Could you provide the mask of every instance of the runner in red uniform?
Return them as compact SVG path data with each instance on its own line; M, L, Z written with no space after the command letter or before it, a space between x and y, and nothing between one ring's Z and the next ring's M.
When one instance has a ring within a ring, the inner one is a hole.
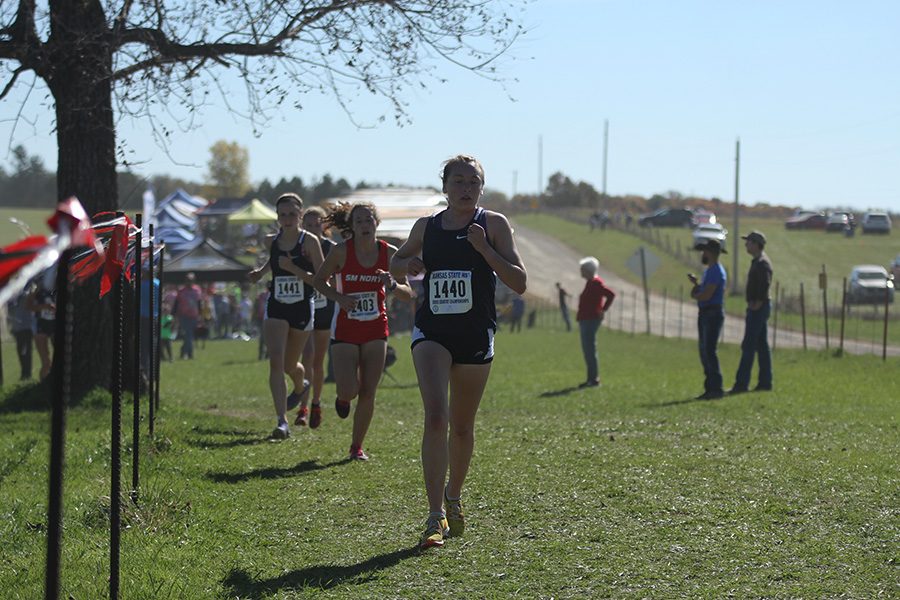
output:
M331 210L325 220L350 237L331 251L312 281L318 291L337 304L332 331L331 348L337 394L334 407L341 418L349 416L351 400L358 397L349 458L359 460L369 459L362 447L374 410L376 390L384 368L387 345L388 327L385 297L389 290L405 301L413 298L413 292L405 282L398 282L387 272L390 260L397 248L375 237L379 221L374 205L341 203ZM329 282L333 275L335 279L334 288Z

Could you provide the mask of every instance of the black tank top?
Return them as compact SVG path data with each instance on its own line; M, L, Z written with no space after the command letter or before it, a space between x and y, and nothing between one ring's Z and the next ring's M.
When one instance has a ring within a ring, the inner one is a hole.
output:
M424 300L416 314L416 325L420 330L447 333L465 333L472 330L496 329L496 314L495 299L496 275L483 257L467 240L467 229L472 222L477 223L487 231L487 221L484 209L478 208L469 223L461 229L449 230L442 229L442 218L446 210L430 217L427 223L423 238L422 258L426 269L424 281Z
M319 311L325 309L330 313L334 306L334 301L327 298L317 292L316 293L316 299L314 305L315 310ZM320 239L320 243L323 255L323 257L327 257L332 249L336 246L336 243L323 235Z
M301 288L302 290L302 302L312 302L314 288L298 278L292 273L279 267L279 258L284 255L290 257L294 265L308 272L314 272L313 266L309 258L305 256L302 250L306 232L302 230L295 246L287 251L281 250L277 244L281 236L281 231L272 242L270 252L270 261L272 273L272 286L270 290L274 299L285 304L291 304L299 301Z

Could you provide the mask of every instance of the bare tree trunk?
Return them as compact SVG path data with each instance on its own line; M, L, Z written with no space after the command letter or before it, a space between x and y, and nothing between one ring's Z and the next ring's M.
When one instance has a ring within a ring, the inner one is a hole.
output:
M118 204L116 179L115 132L113 120L111 79L112 55L107 41L108 34L102 8L97 0L53 0L50 4L52 16L50 51L56 54L53 72L45 75L55 100L58 146L57 188L59 199L77 196L90 216L101 211L115 211ZM72 387L74 393L82 393L96 386L108 387L112 354L112 324L108 299L98 300L97 277L75 289L71 297L75 307L73 330Z

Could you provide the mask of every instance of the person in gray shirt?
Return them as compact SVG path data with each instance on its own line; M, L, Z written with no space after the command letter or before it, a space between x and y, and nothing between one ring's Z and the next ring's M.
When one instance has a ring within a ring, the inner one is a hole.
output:
M728 393L733 394L748 392L754 358L758 355L758 382L753 391L771 391L773 387L771 354L767 338L767 323L771 309L769 294L773 272L771 261L765 252L766 238L761 231L753 231L744 237L746 252L753 257L748 274L745 297L747 304L745 323L745 331L741 347L742 351L740 363L735 378L735 384Z

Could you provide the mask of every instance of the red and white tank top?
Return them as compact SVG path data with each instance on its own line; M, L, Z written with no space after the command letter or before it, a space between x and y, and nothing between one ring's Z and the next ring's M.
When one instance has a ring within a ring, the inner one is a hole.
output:
M389 267L387 243L377 239L378 253L376 263L368 268L360 264L356 253L354 240L349 238L346 242L346 255L344 267L335 275L337 291L343 294L354 295L357 299L356 308L349 314L341 308L335 312L332 331L332 339L339 341L360 344L377 339L383 339L389 335L387 315L385 304L385 289L381 279L377 274L378 270L387 271Z

